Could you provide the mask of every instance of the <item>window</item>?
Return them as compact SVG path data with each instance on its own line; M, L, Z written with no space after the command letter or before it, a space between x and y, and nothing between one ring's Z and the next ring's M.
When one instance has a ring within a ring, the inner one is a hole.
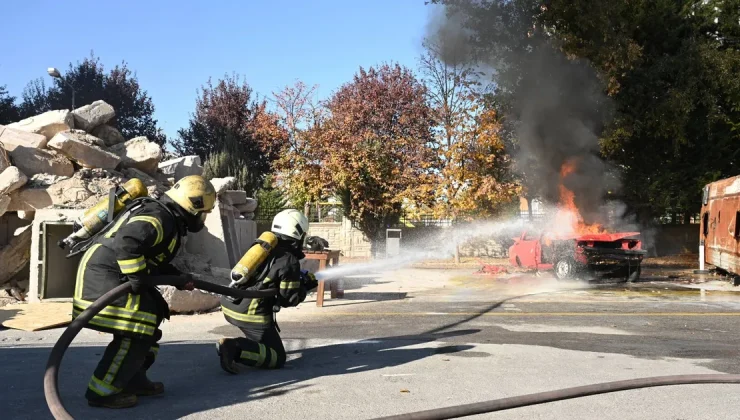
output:
M735 223L735 227L734 236L736 239L740 239L740 211L738 211L736 212Z
M703 235L706 237L708 234L708 225L709 219L708 221L709 213L707 212L705 212L702 219Z

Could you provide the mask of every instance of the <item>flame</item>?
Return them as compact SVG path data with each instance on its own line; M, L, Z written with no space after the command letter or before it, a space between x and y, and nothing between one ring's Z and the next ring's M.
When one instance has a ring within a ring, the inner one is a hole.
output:
M558 207L554 222L556 232L560 234L577 234L579 235L588 234L602 233L606 231L600 224L589 224L585 223L575 203L575 194L565 186L563 181L567 176L575 171L577 165L572 161L562 164L560 175L560 195Z

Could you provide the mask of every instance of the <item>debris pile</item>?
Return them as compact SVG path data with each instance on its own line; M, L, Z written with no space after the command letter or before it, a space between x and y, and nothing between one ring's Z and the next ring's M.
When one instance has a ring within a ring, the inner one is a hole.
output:
M111 124L116 114L112 106L102 100L71 111L67 110L53 110L6 126L0 125L0 220L3 227L0 231L0 258L3 268L0 278L0 289L5 297L11 295L21 301L28 288L28 272L31 244L31 224L38 209L87 209L109 194L110 188L124 183L131 178L138 178L146 185L150 195L166 191L178 180L186 175L202 174L203 168L199 156L186 156L163 161L164 152L158 144L145 137L127 138ZM228 190L233 179L213 179L220 190L220 201L230 204L235 210L234 218L252 220L257 206L256 200L248 197L244 191ZM206 261L198 265L196 273L207 277L213 276L207 259L199 258ZM193 259L193 254L178 259Z

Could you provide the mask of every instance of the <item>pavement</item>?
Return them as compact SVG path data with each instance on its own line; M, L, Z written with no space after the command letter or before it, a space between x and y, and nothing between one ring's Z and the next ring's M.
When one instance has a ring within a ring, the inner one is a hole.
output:
M651 376L703 373L740 373L740 296L733 287L701 290L696 279L672 278L646 269L640 283L558 282L546 274L517 273L503 276L474 275L472 270L399 269L343 279L344 299L326 299L324 308L315 307L315 295L298 307L282 310L277 316L290 361L283 370L273 371L244 370L236 377L220 370L214 344L219 337L237 335L239 331L225 323L220 313L174 317L163 325L164 336L159 359L151 371L151 378L165 382L166 395L142 400L136 408L117 411L88 408L83 397L85 386L110 336L83 330L65 357L59 384L66 407L76 418L95 419L143 418L152 419L304 419L308 418L363 419L602 382ZM694 385L643 389L581 398L469 417L473 419L642 419L675 420L740 418L740 385ZM0 417L12 419L51 419L43 397L42 378L49 350L63 329L31 333L14 330L0 330Z

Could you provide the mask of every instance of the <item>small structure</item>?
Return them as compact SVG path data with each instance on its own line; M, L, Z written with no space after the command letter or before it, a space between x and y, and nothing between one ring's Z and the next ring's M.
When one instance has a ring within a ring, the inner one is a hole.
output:
M706 185L704 189L701 213L700 248L700 270L704 270L704 264L707 263L736 276L740 276L740 176L721 180Z
M402 236L402 229L386 229L386 256L389 257L398 256L400 253L400 248Z

